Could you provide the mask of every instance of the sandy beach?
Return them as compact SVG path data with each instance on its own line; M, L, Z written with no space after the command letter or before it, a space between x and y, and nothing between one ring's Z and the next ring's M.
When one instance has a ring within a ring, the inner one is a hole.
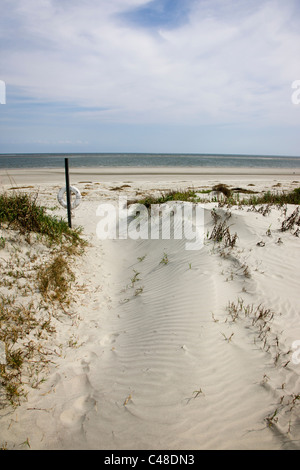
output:
M264 449L300 449L300 352L299 291L300 275L299 238L291 230L281 231L282 222L295 210L294 206L251 209L246 206L219 207L210 194L206 194L207 202L202 203L204 243L200 250L186 250L186 239L102 239L96 234L100 218L98 208L103 203L118 207L120 197L132 200L171 189L193 188L197 194L221 182L231 188L250 189L260 194L266 191L290 191L300 186L300 170L160 168L70 168L71 185L79 189L82 197L81 203L73 212L73 227L82 226L88 246L72 267L76 275L73 298L67 313L60 312L55 325L56 331L45 340L52 355L43 382L28 391L27 397L18 407L0 409L0 445L10 449L101 449L105 450ZM56 215L66 217L66 210L58 204L57 195L64 182L64 170L50 169L0 171L0 191L18 190L38 195L38 201ZM229 226L231 234L237 233L237 243L231 248L209 239L214 227L212 211ZM9 242L0 251L1 262L7 261L13 249ZM41 257L41 248L33 247Z
M274 179L286 181L292 181L300 177L300 172L299 168L285 168L281 169L275 168L255 168L195 167L99 167L83 168L70 167L70 174L73 178L73 183L80 182L83 178L93 182L99 182L126 181L127 179L131 181L163 181L171 181L176 183L196 180L197 185L199 181L203 182L216 179L239 180L241 176L243 180L247 181L249 176L258 180L265 179L268 183ZM18 169L1 170L0 174L1 176L0 184L4 185L11 184L14 180L17 184L34 183L32 184L47 183L60 183L64 184L65 179L64 172L64 168L49 168L45 169L34 168L26 170Z

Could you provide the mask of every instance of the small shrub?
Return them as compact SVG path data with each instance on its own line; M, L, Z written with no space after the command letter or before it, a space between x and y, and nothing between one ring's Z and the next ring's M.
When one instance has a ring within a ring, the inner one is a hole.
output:
M211 189L214 191L221 192L227 198L231 196L231 191L228 187L227 185L223 184L217 184Z
M299 207L296 207L292 214L283 221L281 227L281 231L285 231L290 230L294 228L294 225L300 226L300 220Z
M166 264L164 265L168 264L169 261L168 257L166 253L164 253L163 257L160 262L160 264Z
M237 232L233 235L231 235L229 228L224 220L223 222L217 223L215 225L209 238L210 239L218 243L223 242L225 247L229 247L233 248L235 246L237 239Z

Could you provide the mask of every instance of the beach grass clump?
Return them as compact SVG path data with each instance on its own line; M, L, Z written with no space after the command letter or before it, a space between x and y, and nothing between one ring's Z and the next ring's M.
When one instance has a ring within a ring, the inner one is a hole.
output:
M135 201L130 201L129 204L137 203L143 205L149 209L152 204L163 204L170 201L180 201L193 202L197 199L196 191L189 189L185 190L172 190L163 192L158 196L153 196L149 195L142 199Z
M0 363L0 409L5 407L8 403L13 406L19 405L22 399L26 397L26 389L25 385L37 386L40 381L38 377L43 368L49 360L45 352L42 347L41 338L48 333L52 333L54 330L46 308L44 310L44 315L41 316L41 309L36 306L31 302L26 304L16 302L14 297L0 294L0 340L5 347L5 363Z
M273 361L273 365L277 367L280 366L286 368L290 361L288 358L292 350L284 351L281 346L278 334L274 332L272 326L275 313L270 309L261 304L257 305L251 304L246 305L243 299L238 299L238 302L229 302L227 308L228 315L232 322L236 322L237 320L246 319L250 322L250 327L254 329L255 335L254 340L255 344L260 343L261 345L261 349L271 354Z
M47 214L45 207L41 206L37 203L37 195L33 196L26 193L19 192L15 192L11 194L3 193L0 194L0 226L4 223L10 228L17 229L23 234L29 234L33 232L47 237L50 242L68 243L74 246L82 245L83 241L80 236L82 229L80 228L73 229L69 228L68 223L64 220L55 216Z
M167 265L169 262L168 255L164 252L163 256L160 262L160 264L162 264Z
M267 191L262 194L257 194L257 192L247 191L248 198L241 198L239 193L246 193L246 191L235 191L241 188L234 188L230 190L226 185L221 185L221 184L214 187L213 189L217 191L223 192L225 198L219 202L219 206L221 207L225 205L229 207L236 205L240 207L243 206L252 206L253 210L257 210L256 207L260 205L261 206L267 206L269 209L272 206L277 206L281 207L288 204L299 205L300 203L300 188L296 188L288 192L277 192ZM264 208L263 207L259 209L263 212ZM267 215L265 212L263 215Z
M210 236L209 239L214 241L215 242L224 244L224 247L228 247L233 248L235 245L238 237L236 233L232 235L229 228L226 223L226 221L222 221L224 222L219 222L215 223L214 227Z
M134 204L138 203L150 208L152 204L163 204L169 201L205 202L208 200L199 198L199 193L210 193L213 191L221 193L224 195L224 200L219 202L220 206L225 204L230 206L235 205L241 206L244 205L252 206L263 205L275 205L282 206L288 204L300 205L300 188L296 188L289 192L277 192L267 191L262 194L258 194L257 192L240 188L234 188L230 189L226 184L220 183L213 186L211 190L197 191L198 195L197 195L195 190L191 189L181 190L173 190L162 192L159 196L149 195L141 199L139 199L128 201L128 205ZM241 198L240 193L247 194L248 198Z
M281 226L281 231L286 231L294 229L295 224L298 227L294 233L294 235L299 236L300 228L299 230L300 224L300 220L299 207L296 207L292 214L284 219Z
M287 192L275 192L267 191L263 194L259 195L251 195L249 198L238 201L239 205L254 205L254 206L262 204L278 205L281 206L287 204L291 204L300 205L300 188L296 188L291 191Z
M56 301L61 304L65 303L69 303L69 295L71 283L75 281L75 276L69 265L68 261L64 255L60 253L49 263L45 266L40 266L38 270L38 284L39 290L44 299L48 299L52 301Z

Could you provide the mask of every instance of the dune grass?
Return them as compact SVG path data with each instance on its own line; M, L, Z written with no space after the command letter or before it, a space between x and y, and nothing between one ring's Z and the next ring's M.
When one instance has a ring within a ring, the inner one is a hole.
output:
M267 204L281 205L288 204L293 204L300 205L300 188L296 188L288 193L273 193L270 191L268 191L262 195L257 196L252 195L247 199L240 202L248 205Z
M43 336L53 333L55 330L51 324L51 319L45 307L43 316L42 318L40 310L31 301L27 305L17 302L13 296L4 295L0 295L0 340L5 344L6 362L0 365L0 410L9 404L13 406L19 405L22 399L27 396L26 386L30 386L36 388L44 379L39 376L43 368L49 361L47 354L43 348L40 340Z
M0 249L7 250L9 257L3 257L0 261L1 276L0 281L0 340L5 346L6 362L0 365L0 409L10 404L17 407L26 396L29 387L37 387L44 379L40 377L51 358L48 350L43 348L43 343L47 344L47 337L55 332L55 323L57 316L65 314L72 298L72 288L75 278L71 265L75 256L83 253L86 242L81 236L82 229L71 229L63 219L47 214L46 208L38 204L37 197L21 192L13 192L12 194L0 193L0 228L1 232ZM43 256L34 248L42 245Z
M170 201L181 201L196 202L197 198L196 191L188 189L186 190L172 190L163 192L158 196L146 196L145 198L132 201L128 201L128 204L132 204L136 203L141 204L150 209L152 204L163 204Z
M38 272L38 284L39 290L44 299L48 299L52 301L57 301L61 304L65 303L69 303L70 299L69 298L70 284L75 281L75 276L69 265L67 258L62 254L57 254L54 258L48 265L39 267Z
M257 305L251 304L246 305L241 297L234 302L229 302L226 308L228 315L228 319L232 324L246 320L245 327L252 331L254 344L271 356L274 371L277 376L279 371L289 367L292 360L292 349L285 350L282 347L279 334L273 322L274 318L278 315L270 309L261 304ZM274 400L274 408L269 415L265 417L265 422L269 428L279 425L282 431L290 435L292 431L296 433L299 413L300 401L300 396L299 389L295 389L292 381L287 388L286 383L282 383L281 388L272 386L270 378L265 374L260 384L273 392L274 399L277 397L277 404ZM273 369L270 364L269 370Z
M68 242L75 246L83 245L83 241L80 236L82 228L70 229L66 221L52 215L47 214L45 207L41 206L37 203L37 195L33 196L22 192L15 192L11 194L4 193L0 194L0 226L5 222L8 228L12 228L17 230L24 234L37 233L46 236L50 242L58 243L61 242Z
M296 188L291 191L287 192L274 192L268 191L262 194L249 194L249 197L240 199L239 195L230 193L226 198L224 202L231 205L247 205L254 206L266 204L273 205L282 206L287 204L291 204L300 205L300 188Z
M127 201L129 205L135 203L144 205L148 208L150 208L152 204L162 204L171 201L206 202L209 200L201 198L200 193L210 193L212 190L223 194L224 198L219 204L236 205L253 205L253 206L265 204L276 205L294 204L299 205L300 203L300 188L296 188L289 192L276 192L268 191L262 194L258 194L253 191L247 191L243 190L242 193L247 193L249 197L241 199L239 192L235 192L238 188L231 189L226 185L221 183L216 185L210 190L201 191L188 189L186 190L172 190L163 192L158 196L147 196L144 198L131 201Z

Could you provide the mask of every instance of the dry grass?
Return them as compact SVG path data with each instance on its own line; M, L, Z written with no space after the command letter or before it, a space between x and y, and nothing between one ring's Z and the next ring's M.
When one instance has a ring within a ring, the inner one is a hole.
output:
M277 314L270 309L262 305L246 305L243 299L238 299L237 302L229 302L227 308L227 312L232 323L247 321L246 326L252 330L255 345L259 347L264 351L270 355L272 363L269 367L270 372L274 369L275 376L278 377L280 372L288 370L291 359L292 350L283 350L280 338L273 325L273 320ZM260 385L272 391L273 399L277 397L278 403L274 405L274 409L265 419L266 425L270 428L276 429L280 433L285 433L289 435L297 430L299 415L300 395L299 390L295 391L295 383L294 378L290 380L290 384L282 383L281 387L272 382L269 376L265 373Z
M235 246L237 239L237 232L233 235L231 235L229 228L226 223L226 221L216 223L209 238L209 239L219 243L223 243L224 247L229 247L233 248Z
M67 258L62 254L58 254L48 265L39 267L37 275L39 289L44 299L48 299L52 301L56 301L61 304L70 302L69 295L71 284L76 279L70 267Z
M14 406L20 404L21 399L26 397L28 386L35 387L44 379L38 376L48 362L47 354L43 348L41 339L54 332L55 330L51 323L51 316L48 311L46 306L38 306L30 302L26 305L16 302L15 298L1 295L0 300L0 339L5 345L5 351L6 359L5 363L0 365L0 408L10 404Z
M0 249L3 250L0 262L1 275L0 282L0 340L5 348L5 363L0 364L0 408L10 405L17 406L25 398L30 389L38 387L44 380L47 373L47 367L57 353L49 349L49 342L56 330L56 325L66 313L66 307L70 305L72 298L72 285L75 281L75 275L70 267L76 255L83 253L86 242L80 237L81 229L70 229L65 221L48 215L46 209L37 205L37 198L15 192L10 195L0 193Z

